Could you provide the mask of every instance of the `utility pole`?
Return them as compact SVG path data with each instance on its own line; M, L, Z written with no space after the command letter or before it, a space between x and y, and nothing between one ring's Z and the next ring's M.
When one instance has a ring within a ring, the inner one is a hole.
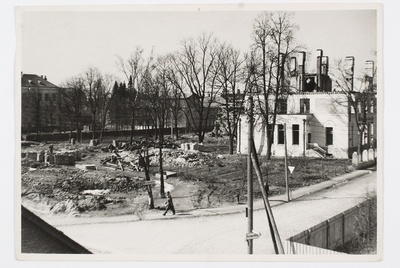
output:
M275 253L278 254L284 254L284 250L278 230L272 211L271 207L268 200L266 189L264 188L264 184L260 167L254 143L254 141L252 147L253 153L251 156L254 168L255 169L258 180L262 194L265 208L267 216L269 226L272 240L274 245Z
M173 140L174 134L173 119L173 112L171 112L171 123L170 121L171 127L171 137Z
M253 169L251 156L252 152L253 138L253 96L249 95L248 101L249 99L248 124L248 142L247 173L247 208L248 226L247 233L249 234L253 232ZM248 254L253 254L253 242L252 238L247 240L248 246Z
M287 156L287 142L286 127L286 123L284 123L284 135L285 153L285 175L286 189L287 201L290 202L289 189L288 169Z
M349 116L348 125L348 129L350 129L351 125L351 104L349 104L353 102L354 94L354 68L355 60L354 56L346 56L345 59L345 78L347 82L350 82L350 89L348 111ZM358 158L360 161L361 154L360 141L358 141L357 144L357 150ZM358 115L357 107L354 107L355 116L357 117ZM350 140L349 138L348 145L350 149ZM360 139L360 135L358 132L358 136ZM357 118L356 121L357 123ZM358 125L357 128L358 130Z
M306 124L306 119L303 119L303 157L305 157L306 147L306 128L305 130Z

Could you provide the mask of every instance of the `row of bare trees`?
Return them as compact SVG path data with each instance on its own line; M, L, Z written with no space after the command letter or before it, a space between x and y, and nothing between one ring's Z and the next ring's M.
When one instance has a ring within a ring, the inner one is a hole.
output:
M114 125L115 129L131 129L130 141L132 144L137 118L146 118L146 122L140 122L157 129L161 145L163 141L163 129L168 123L176 129L180 120L185 119L197 136L199 142L203 142L206 132L215 119L214 109L216 103L220 108L221 126L229 136L230 154L233 150L240 115L243 111L244 96L249 93L258 93L257 108L263 119L267 135L267 159L271 157L271 149L277 115L280 108L280 99L285 99L289 91L289 62L292 56L305 48L296 44L295 35L298 27L293 21L293 12L262 12L255 18L251 35L252 44L248 52L242 52L230 45L217 39L214 35L204 33L195 38L190 38L183 40L178 50L164 55L157 55L152 51L145 51L139 45L126 59L118 55L116 63L117 69L124 77L125 82L118 83L113 75L103 74L96 68L88 68L79 75L68 79L61 87L65 88L63 95L63 108L70 124L74 125L79 135L84 115L90 114L90 123L94 139L96 131L100 131L100 139L107 124ZM335 82L338 86L345 87L346 83Z
M77 139L80 140L81 136L82 125L89 121L91 126L93 140L96 136L96 133L100 132L100 138L101 140L107 123L107 119L112 105L112 95L115 78L112 74L102 74L99 69L91 67L84 70L81 74L68 78L61 86L62 89L60 94L61 96L60 109L65 120L69 121L71 132L74 128L77 132Z
M177 129L179 120L184 118L196 135L200 144L204 139L207 131L215 118L214 109L216 103L220 108L221 125L229 137L229 152L233 153L237 130L246 95L256 93L258 99L256 108L263 120L267 135L267 159L270 159L274 128L280 107L280 99L285 99L289 93L289 62L292 56L304 49L296 43L295 36L298 27L293 21L293 12L264 12L255 18L251 35L252 43L249 52L242 52L230 45L217 39L213 34L204 33L195 38L190 38L183 40L178 50L164 55L157 55L152 51L146 52L139 45L126 59L118 55L116 65L126 82L117 82L115 76L101 73L97 68L88 68L78 75L70 78L62 85L62 110L70 123L76 130L79 138L84 119L89 113L93 139L99 131L101 139L107 124L114 125L115 130L124 129L128 126L131 131L130 140L132 145L137 118L146 118L146 126L156 127L160 150L159 152L160 180L161 184L160 195L164 196L164 187L162 149L164 141L164 128L168 122ZM348 85L345 80L339 78L337 85L344 88ZM360 134L365 130L360 129Z
M213 105L217 103L221 107L220 114L223 122L222 126L230 139L230 154L233 150L240 116L243 109L244 97L248 92L259 93L258 109L267 123L268 143L268 159L270 155L271 143L278 109L278 102L264 100L284 98L287 91L287 86L288 59L300 49L295 43L294 37L297 27L292 21L294 14L286 12L263 12L255 19L252 34L252 45L249 52L244 53L236 49L231 45L220 41L214 35L205 33L195 38L189 38L182 41L180 49L172 53L158 56L152 51L146 56L143 48L137 46L127 58L117 57L117 67L128 83L118 85L112 75L102 75L97 68L88 68L81 74L67 80L63 87L68 88L65 98L72 101L64 102L72 124L73 121L79 133L84 99L91 116L91 125L94 139L98 125L102 134L107 122L113 123L116 130L130 122L131 135L130 140L132 144L136 118L140 115L151 120L146 123L159 129L160 143L164 140L162 131L168 120L176 128L182 115L198 137L198 142L203 142L206 132L215 119Z
M286 12L264 12L257 17L254 22L252 36L253 43L250 52L242 53L231 45L220 41L214 35L204 33L196 38L190 38L183 40L180 49L171 54L155 57L152 51L148 58L144 60L143 49L137 47L128 59L118 58L118 68L127 78L133 80L131 89L134 93L130 103L135 106L141 92L151 97L152 101L145 102L152 112L156 113L158 125L162 126L166 120L166 110L174 111L173 116L175 120L180 109L198 137L198 142L203 142L210 120L214 120L212 105L218 103L222 109L220 113L224 123L221 125L230 138L230 153L233 153L234 143L237 131L238 122L243 108L244 97L248 92L260 93L264 100L284 98L287 90L285 79L285 74L288 70L288 60L292 54L298 52L299 48L295 43L294 37L297 27L292 21L294 14ZM278 108L278 101L271 102L259 100L259 109L269 129L267 133L272 137L274 129L270 126L274 125ZM165 98L185 100L184 102L170 101L168 109L165 105ZM270 155L271 139L268 139L268 155ZM132 121L135 115L133 108Z

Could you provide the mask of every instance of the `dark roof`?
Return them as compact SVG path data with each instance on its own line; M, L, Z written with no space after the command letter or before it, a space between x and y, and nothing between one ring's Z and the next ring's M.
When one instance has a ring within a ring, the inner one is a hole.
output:
M47 77L42 77L35 74L22 74L21 79L21 86L24 87L34 87L53 88L57 88L59 87L50 82L45 78Z

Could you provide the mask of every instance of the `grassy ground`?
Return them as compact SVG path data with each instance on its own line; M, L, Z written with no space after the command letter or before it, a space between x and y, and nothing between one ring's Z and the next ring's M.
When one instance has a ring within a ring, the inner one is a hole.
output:
M207 186L202 190L202 196L208 200L204 202L210 206L216 206L222 203L231 203L245 200L247 192L247 180L246 176L247 164L247 157L239 155L223 155L221 160L222 166L218 165L212 166L182 169L178 174L181 179L189 182L193 181L202 182ZM350 164L348 160L292 158L288 160L289 165L296 167L293 173L289 175L289 186L291 190L325 181L337 176L341 175L347 172L348 166ZM273 159L269 161L263 161L261 166L264 182L268 181L270 189L270 195L276 195L284 193L286 189L284 166L284 159ZM261 191L254 171L253 173L254 193L256 198L261 197Z
M210 160L201 165L193 167L185 166L181 167L165 165L164 170L178 172L177 177L166 180L166 184L173 188L172 194L176 208L182 211L200 208L220 207L246 201L247 188L246 183L247 157L243 155L228 155L228 139L206 137L203 150L211 155ZM84 150L82 163L89 164L96 164L98 171L81 171L72 166L62 166L40 167L35 171L29 171L29 167L33 164L28 161L22 160L22 185L23 201L32 204L37 203L42 209L44 201L48 208L64 200L79 200L75 203L85 207L93 203L87 204L88 198L82 196L81 191L89 189L105 189L104 180L108 178L117 178L124 177L133 178L137 176L144 177L144 173L140 172L115 170L103 167L98 163L111 154L102 151L99 147L91 148L84 144L79 144L74 146L59 143L54 145L55 149L68 147L70 149L78 148ZM288 164L295 167L293 174L290 174L289 182L291 190L325 181L349 171L348 167L351 163L347 160L298 158L289 158ZM138 213L147 213L147 195L146 188L129 188L129 190L111 192L112 202L105 200L101 210L89 209L82 212L97 215L107 216ZM269 161L260 156L261 169L264 181L268 181L270 188L270 196L285 193L284 160L276 158ZM153 194L156 207L162 208L165 200L159 196L160 187L156 184L153 188ZM254 190L255 198L261 197L260 185L259 185L254 172ZM184 136L177 143L195 141L196 136ZM31 148L39 151L47 148L49 144L42 144ZM159 171L157 166L151 167L152 180L156 180L154 174ZM102 145L107 146L108 142Z

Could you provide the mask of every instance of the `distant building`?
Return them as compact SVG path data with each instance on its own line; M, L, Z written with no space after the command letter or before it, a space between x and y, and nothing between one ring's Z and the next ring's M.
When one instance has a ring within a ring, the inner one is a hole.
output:
M21 74L21 127L23 133L38 132L50 132L60 129L62 122L60 107L61 107L61 88L48 81L46 76L39 76L35 74Z

